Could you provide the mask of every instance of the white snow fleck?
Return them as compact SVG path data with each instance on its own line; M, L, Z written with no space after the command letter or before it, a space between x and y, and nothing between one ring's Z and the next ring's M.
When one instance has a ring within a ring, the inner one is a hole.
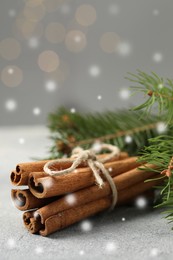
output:
M101 94L100 96L99 94L97 97L98 100L101 100L102 98Z
M101 71L99 67L100 66L94 65L90 67L89 70L89 74L93 77L98 77L100 75Z
M130 90L126 88L122 88L119 92L119 95L121 99L125 100L129 99L130 95Z
M49 92L53 92L57 89L57 85L55 81L51 80L47 81L46 81L45 85L45 89Z
M76 196L73 194L69 194L65 196L65 198L66 202L70 205L74 205L76 202Z
M80 250L79 253L79 255L84 255L84 251L82 250Z
M5 103L5 107L8 111L12 111L16 110L17 106L17 102L15 100L11 99L7 100Z
M35 49L39 46L39 42L38 38L35 37L31 37L28 42L28 46L33 49Z
M13 238L9 238L7 242L7 245L8 249L14 249L16 246L16 242Z
M157 257L159 253L159 250L157 248L153 248L152 250L151 248L150 255L152 257Z
M101 144L101 142L99 141L95 141L92 146L91 149L96 153L100 153L102 149Z
M42 247L36 247L35 249L35 253L38 254L42 254L44 251Z
M92 221L86 220L85 220L80 223L80 227L83 232L88 232L92 230L93 226L94 225L90 222Z
M135 201L135 203L136 207L142 209L146 208L146 207L148 203L145 197L138 197Z
M163 60L163 56L162 53L157 52L153 54L152 58L154 62L158 63L162 61Z
M159 134L164 133L165 133L167 129L167 125L163 122L158 122L160 123L157 123L156 129Z
M24 144L25 143L25 139L22 137L18 139L19 144Z
M125 142L127 143L131 143L133 139L132 138L131 136L127 135L125 138Z
M164 87L162 83L161 82L158 86L158 89L162 89Z
M39 107L35 107L33 110L33 114L37 116L41 114L41 109Z
M115 253L117 251L118 247L118 245L114 242L110 241L106 244L106 248L105 248L107 252L107 253L112 254L110 253Z
M119 54L120 55L125 57L129 55L130 55L131 51L132 51L132 47L131 47L130 43L126 42L122 42L118 44L117 51Z
M75 113L76 111L76 109L75 108L71 108L70 111L71 113Z
M122 217L122 220L123 222L126 221L125 217Z

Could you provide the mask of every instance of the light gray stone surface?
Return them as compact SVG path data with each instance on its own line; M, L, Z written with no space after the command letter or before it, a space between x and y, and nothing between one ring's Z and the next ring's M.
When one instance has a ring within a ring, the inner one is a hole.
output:
M0 222L0 260L13 259L19 260L22 259L57 259L63 260L91 259L102 259L141 260L158 259L169 260L173 259L173 231L171 231L171 226L167 224L160 214L160 211L149 208L141 210L131 207L125 207L119 208L110 213L103 213L89 219L93 227L91 231L87 232L83 232L80 227L80 222L62 231L56 233L46 238L29 234L22 225L22 213L12 206L10 195L10 191L11 187L9 179L10 170L13 169L18 162L28 161L33 157L41 157L45 155L49 144L48 133L46 129L41 127L14 128L0 128ZM25 144L19 144L19 138L24 138ZM122 221L123 216L127 221Z

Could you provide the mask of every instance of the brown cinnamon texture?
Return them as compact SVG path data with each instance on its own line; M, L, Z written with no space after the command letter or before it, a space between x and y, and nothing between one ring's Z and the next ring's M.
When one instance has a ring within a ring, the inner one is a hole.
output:
M56 198L39 199L34 196L28 189L21 190L13 189L11 191L11 197L14 204L19 210L23 211L32 209L36 209L42 207L55 200Z
M28 212L24 213L23 218L25 227L32 233L38 233L43 236L46 236L58 230L62 229L83 219L100 212L110 207L112 202L111 196L110 195L100 199L94 200L88 203L83 203L82 205L78 205L78 204L74 207L57 213L57 214L53 215L53 211L51 216L46 219L43 223L41 223L42 219L42 215L37 212ZM122 191L118 192L118 204L122 204L137 196L143 192L152 188L152 187L161 183L161 181L152 181L148 183L140 182ZM156 177L160 175L156 175Z
M83 168L77 169L73 172L70 173L66 175L58 176L49 176L48 174L40 173L30 173L28 184L31 192L33 193L33 195L39 198L45 198L59 195L64 194L69 192L73 192L90 186L94 184L95 183L95 179L93 175L92 171L89 167L85 167ZM137 157L131 157L126 159L117 161L109 162L104 164L105 168L109 170L110 175L113 177L139 166L140 165L137 161ZM130 178L131 172L128 175Z
M64 196L60 199L53 202L37 210L36 213L40 215L42 223L44 223L47 218L58 213L59 212L66 210L75 206L77 206L96 200L100 199L109 195L111 195L112 192L110 186L106 181L102 189L95 185ZM116 186L118 193L123 189L125 193L126 192L126 188L128 188L136 183L144 182L143 181L147 178L151 178L157 174L153 172L144 172L137 169L135 169L125 173L113 178L113 180L116 185ZM120 201L119 197L118 199L118 203Z
M28 178L30 173L33 172L43 172L43 168L46 163L52 160L44 160L42 161L41 161L21 163L17 165L15 170L11 172L11 177L10 175L11 182L12 184L17 186L24 185L28 185ZM64 159L61 159L61 163L55 163L54 166L55 169L60 170L65 169L71 166L74 159L70 159L70 161L68 162L62 160ZM114 160L120 160L124 159L128 157L128 154L125 152L121 152L120 155L115 158L111 159ZM106 156L106 154L101 154L103 155L98 155L98 158L102 158ZM83 167L81 164L79 167Z
M45 164L46 163L49 161L45 160L44 161L40 161L32 162L21 163L17 165L15 170L13 171L12 172L10 177L11 179L12 184L17 186L22 185L27 185L28 183L28 177L30 172L34 171L36 172L43 171L43 168Z

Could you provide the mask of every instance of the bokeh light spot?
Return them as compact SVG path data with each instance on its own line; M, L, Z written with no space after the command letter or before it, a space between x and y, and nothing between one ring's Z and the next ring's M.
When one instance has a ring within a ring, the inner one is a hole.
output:
M115 52L120 40L119 36L114 32L107 32L103 34L100 40L100 44L101 48L104 52L111 53Z
M8 66L4 68L1 73L1 79L4 84L9 87L14 87L19 86L23 79L23 73L21 69L19 67L15 66Z
M75 30L76 31L69 31L66 36L65 40L65 44L68 50L72 52L80 52L85 48L87 43L85 34L83 32Z
M46 72L50 72L54 71L58 68L59 64L59 58L57 54L54 51L48 50L47 51L43 51L39 56L38 60L38 64L41 70Z
M63 41L65 37L65 29L63 25L59 23L52 23L48 24L45 30L45 36L48 41L52 43L58 43Z
M82 4L84 5L80 5L77 9L75 15L75 17L78 23L83 26L89 26L93 24L95 22L96 18L96 12L95 8L91 5Z
M0 43L0 53L3 58L7 60L12 60L16 59L20 55L21 49L20 44L16 39L12 38L7 38L3 40Z

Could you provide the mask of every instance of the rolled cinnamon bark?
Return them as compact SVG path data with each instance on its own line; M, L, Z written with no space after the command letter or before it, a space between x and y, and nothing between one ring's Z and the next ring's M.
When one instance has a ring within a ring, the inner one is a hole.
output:
M16 166L16 170L12 171L10 176L11 182L12 184L17 186L24 185L28 185L28 178L30 173L33 172L43 172L43 168L46 163L52 160L45 160L41 161L21 163ZM66 160L61 159L61 163L55 163L53 168L52 169L54 168L58 170L61 170L67 168L71 166L74 160L75 159L69 159L69 162L66 162ZM110 160L120 160L124 159L128 157L128 154L125 152L121 152L120 155ZM98 158L102 158L106 156L106 154L101 154L103 155L98 155ZM82 164L77 167L85 167Z
M111 195L112 191L110 187L109 183L105 182L103 188L101 189L97 186L95 185L64 196L62 198L51 203L50 204L38 209L35 213L41 216L41 222L44 223L47 218L60 212L71 208L75 206L79 206L83 204L85 204L94 200L96 200L100 199L109 195ZM156 173L152 172L144 172L137 169L122 174L118 176L113 178L113 180L116 186L118 193L118 198L119 196L119 192L123 189L126 193L126 188L128 188L136 183L139 183L144 181L149 178L152 178L156 176ZM118 201L119 203L119 198Z
M58 176L51 176L47 174L41 173L30 173L29 179L28 183L30 190L35 197L40 198L44 198L61 195L67 193L76 191L90 186L94 184L95 182L95 178L92 171L89 167L85 167L85 168L76 169L75 171L70 173L66 175ZM104 164L105 168L109 170L110 175L113 177L139 166L140 165L137 161L137 157L131 157L126 159L118 161L109 162ZM129 177L131 174L131 172L129 172Z
M96 200L100 199L109 195L111 195L112 190L111 192L110 186L106 181L105 184L103 188L101 189L97 186L95 185L88 188L83 189L71 194L72 198L70 203L70 197L67 197L70 195L67 195L58 200L55 201L39 209L34 213L39 216L40 216L42 224L44 223L47 218L60 212L71 208L75 206L79 206L83 204L85 204L94 200ZM128 188L133 184L142 182L147 179L150 178L157 176L155 172L146 172L142 170L142 171L138 169L134 169L130 171L129 171L118 176L113 178L114 182L116 185L118 193L118 204L121 200L121 198L119 198L119 194L122 189L127 195L125 188Z
M43 171L43 168L46 162L47 164L48 160L44 160L42 161L31 162L21 163L17 165L15 170L13 171L12 172L10 178L13 185L18 185L16 186L23 185L27 185L28 183L28 179L29 173L33 171L38 172Z
M44 206L56 200L58 198L56 197L43 199L39 199L34 196L29 190L29 189L20 190L12 189L11 192L11 197L14 204L19 210L23 211L32 209L36 209Z
M29 212L25 212L23 216L24 226L32 233L38 233L43 236L46 236L58 230L62 229L83 219L100 212L110 207L112 202L111 196L110 195L100 199L94 200L88 203L84 203L75 207L59 212L53 216L53 212L50 217L46 218L42 224L42 215L36 211ZM153 181L145 183L144 182L140 182L122 191L118 192L118 204L122 204L134 198L143 192L152 188L152 187L161 183L161 180L157 181ZM161 175L155 175L156 177ZM46 206L49 207L49 205Z

